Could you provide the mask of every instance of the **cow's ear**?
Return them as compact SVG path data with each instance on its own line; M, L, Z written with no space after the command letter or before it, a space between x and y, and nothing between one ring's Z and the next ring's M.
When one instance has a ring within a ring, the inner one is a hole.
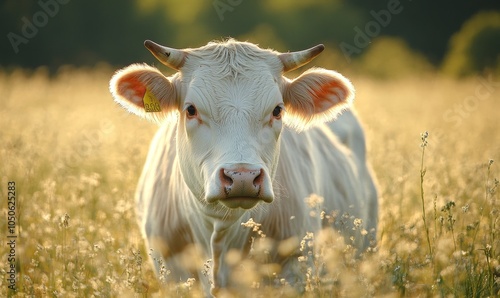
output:
M115 73L110 82L110 91L113 96L115 101L131 112L149 120L158 120L178 111L178 103L175 85L170 78L165 77L158 69L144 64L134 64L119 70Z
M336 118L341 112L351 106L354 96L354 88L349 80L337 72L329 70L317 68L313 68L308 70L295 79L291 80L284 78L284 84L282 90L283 98L286 110L285 123L299 130L305 129L310 126L319 123L329 121Z

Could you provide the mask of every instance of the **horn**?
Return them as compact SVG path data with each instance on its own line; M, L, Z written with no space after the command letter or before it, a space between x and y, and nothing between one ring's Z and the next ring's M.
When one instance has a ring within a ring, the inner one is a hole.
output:
M283 53L278 55L283 65L283 72L291 71L300 67L308 63L318 55L324 50L324 46L322 43L311 48L301 51L287 53Z
M173 69L178 70L184 65L185 60L187 56L187 52L182 50L175 49L162 46L150 40L146 40L144 43L144 46L163 64Z

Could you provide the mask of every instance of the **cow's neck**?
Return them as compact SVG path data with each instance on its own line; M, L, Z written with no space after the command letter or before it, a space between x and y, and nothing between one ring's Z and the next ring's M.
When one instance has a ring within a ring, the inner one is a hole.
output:
M245 255L250 251L251 243L252 229L244 227L240 224L247 222L252 216L256 220L261 220L261 213L240 209L231 209L223 208L217 203L208 205L197 200L195 195L191 193L191 202L184 206L186 208L186 212L190 212L192 216L202 216L203 220L200 226L199 218L191 222L190 226L197 242L202 245L205 252L212 260L211 277L213 282L211 292L215 296L218 289L226 287L229 283L229 269L226 260L227 254L231 249L235 249ZM193 209L193 205L198 207Z
M218 289L226 287L228 285L230 276L229 275L230 270L226 261L227 254L231 249L235 249L244 254L249 252L251 241L251 230L241 226L241 222L246 222L250 217L249 212L243 212L237 216L231 216L218 219L214 219L211 234L209 246L206 251L211 255L212 263L212 278L213 282L212 287L212 294L215 295Z

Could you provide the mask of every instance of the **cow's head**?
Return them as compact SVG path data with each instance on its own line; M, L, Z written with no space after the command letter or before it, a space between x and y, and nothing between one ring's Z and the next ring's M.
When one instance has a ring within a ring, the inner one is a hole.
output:
M195 196L205 204L221 204L231 209L238 208L250 209L261 201L270 202L274 199L272 181L278 164L280 136L284 124L300 131L316 123L331 120L351 104L354 93L353 87L349 81L337 72L323 69L310 69L291 81L282 74L299 67L310 61L323 50L323 44L301 52L283 53L262 49L253 44L229 40L221 43L212 42L200 48L180 50L164 47L150 41L145 41L145 46L164 64L179 71L167 78L157 69L147 65L135 64L118 71L110 81L110 89L116 101L130 111L144 118L159 119L169 115L177 115L177 153L184 180Z

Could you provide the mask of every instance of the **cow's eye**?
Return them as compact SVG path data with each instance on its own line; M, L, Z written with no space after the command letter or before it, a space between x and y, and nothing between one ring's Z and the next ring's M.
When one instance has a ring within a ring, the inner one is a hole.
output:
M196 108L193 105L189 105L186 110L187 115L188 117L192 117L196 116L197 112Z
M282 106L279 105L275 107L272 113L274 117L278 119L281 118L282 113L283 109Z

